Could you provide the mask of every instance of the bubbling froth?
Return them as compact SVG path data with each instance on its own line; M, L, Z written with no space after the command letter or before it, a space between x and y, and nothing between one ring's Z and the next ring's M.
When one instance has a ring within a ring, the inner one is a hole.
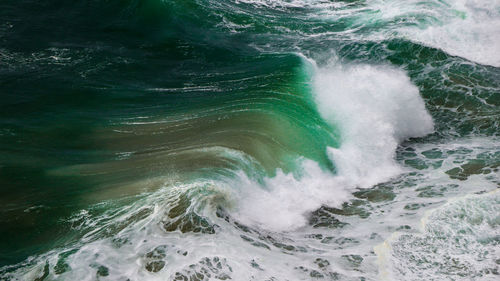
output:
M422 227L421 233L394 233L390 238L374 249L379 257L380 277L385 280L440 280L444 279L469 280L476 278L483 280L496 280L498 273L498 260L499 250L497 241L499 234L499 210L500 194L497 190L480 195L470 195L450 200L444 205L427 213L421 221Z

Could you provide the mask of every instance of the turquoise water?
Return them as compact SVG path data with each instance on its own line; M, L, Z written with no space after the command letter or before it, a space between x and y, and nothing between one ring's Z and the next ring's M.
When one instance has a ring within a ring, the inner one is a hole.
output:
M0 15L0 279L15 280L497 280L499 272L499 251L500 121L500 2L493 0L400 1L254 0L225 1L207 0L94 0L70 2L54 1L1 1Z

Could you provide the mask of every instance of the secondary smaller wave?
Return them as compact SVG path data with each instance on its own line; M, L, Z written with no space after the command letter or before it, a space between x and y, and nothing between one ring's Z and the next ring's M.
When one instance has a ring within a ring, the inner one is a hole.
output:
M500 2L496 0L487 0L483 1L475 0L441 1L432 0L424 1L383 1L377 0L369 2L368 6L374 13L370 20L377 22L390 23L391 28L379 32L384 38L396 36L401 36L409 40L432 47L440 49L453 56L458 56L482 64L500 67L500 56L498 51L500 47Z

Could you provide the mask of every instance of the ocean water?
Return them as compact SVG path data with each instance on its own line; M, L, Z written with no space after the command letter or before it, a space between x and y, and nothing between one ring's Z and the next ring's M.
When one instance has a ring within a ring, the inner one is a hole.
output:
M500 5L498 0L98 0L62 1L3 0L0 5L0 280L471 280L496 280L500 279Z

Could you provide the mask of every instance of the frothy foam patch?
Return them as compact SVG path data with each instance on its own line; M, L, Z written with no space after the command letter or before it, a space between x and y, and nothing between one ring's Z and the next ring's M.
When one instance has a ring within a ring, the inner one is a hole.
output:
M479 278L483 280L496 280L498 273L498 263L497 259L500 253L498 245L498 237L500 237L500 193L496 190L482 195L471 195L451 200L441 207L427 214L422 220L422 233L410 234L412 233L396 234L378 248L377 253L383 259L381 272L386 274L380 277L390 280L439 280L443 279L468 280Z
M362 187L369 187L375 184L386 180L400 173L401 169L394 159L396 149L399 143L408 138L425 136L433 131L433 122L417 89L403 71L385 66L359 65L348 66L344 65L336 65L317 69L314 81L315 96L319 110L323 117L340 128L342 141L339 148L329 148L329 154L337 169L338 174L348 180L350 184Z

